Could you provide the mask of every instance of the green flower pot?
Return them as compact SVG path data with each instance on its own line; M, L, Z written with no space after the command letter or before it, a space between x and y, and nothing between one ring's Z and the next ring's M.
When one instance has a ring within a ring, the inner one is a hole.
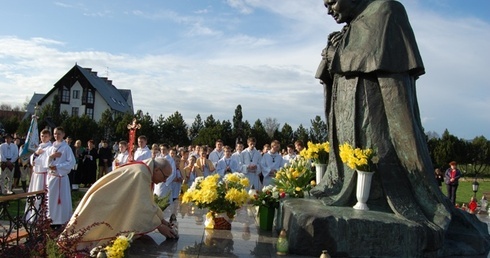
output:
M260 229L264 230L271 231L273 227L274 216L275 208L273 207L259 206L259 225Z

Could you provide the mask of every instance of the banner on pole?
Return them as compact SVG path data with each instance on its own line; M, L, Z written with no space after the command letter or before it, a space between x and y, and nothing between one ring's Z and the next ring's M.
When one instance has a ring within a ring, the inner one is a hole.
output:
M29 156L34 152L36 151L39 145L39 134L37 120L37 116L33 114L32 118L28 133L26 139L25 143L23 146L22 150L19 154L19 157Z

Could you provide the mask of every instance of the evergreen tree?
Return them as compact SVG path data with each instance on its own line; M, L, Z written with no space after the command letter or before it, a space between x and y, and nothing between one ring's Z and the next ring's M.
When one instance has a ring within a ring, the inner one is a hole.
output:
M317 115L314 120L310 120L312 126L309 131L309 137L311 141L317 143L321 143L327 141L328 136L326 123L322 120L320 116Z
M260 119L257 119L251 129L251 136L252 136L256 138L256 147L259 151L260 150L262 149L264 144L269 144L271 143L271 139L267 133Z
M302 124L300 124L295 132L295 136L296 140L300 140L304 143L306 144L309 140L308 131L304 128Z
M116 125L114 121L113 114L109 108L102 113L102 114L98 124L99 128L99 132L98 136L100 136L100 139L106 139L111 142L115 140L115 134L114 136Z
M166 130L163 139L162 143L167 143L172 146L177 145L189 145L190 141L187 134L188 129L182 115L177 111L165 120L164 126Z
M233 123L232 136L235 140L236 143L236 141L240 141L244 142L246 141L244 131L244 125L242 120L243 118L241 105L240 104L236 106L235 112L233 118Z
M200 115L201 114L197 114L196 117L189 130L189 135L188 133L189 139L193 144L198 144L193 142L197 137L198 136L200 131L204 128L204 125Z
M292 127L287 123L285 123L282 128L281 131L281 136L280 141L282 145L286 146L287 144L291 144L295 142L295 139Z

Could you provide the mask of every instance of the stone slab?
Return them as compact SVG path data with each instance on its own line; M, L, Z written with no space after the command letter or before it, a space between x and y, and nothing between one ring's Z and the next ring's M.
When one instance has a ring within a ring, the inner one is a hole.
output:
M283 211L283 225L288 231L288 237L290 245L290 253L306 254L317 256L322 250L326 250L334 257L406 257L437 256L433 251L423 251L423 240L418 236L423 235L423 229L421 225L390 213L375 211L361 211L348 207L326 206L317 199L290 199L284 202Z

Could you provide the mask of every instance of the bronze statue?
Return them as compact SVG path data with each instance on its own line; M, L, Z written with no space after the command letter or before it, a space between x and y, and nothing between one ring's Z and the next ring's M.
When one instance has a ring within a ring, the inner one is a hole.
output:
M373 211L394 214L391 218L407 220L416 225L413 234L419 237L418 241L407 243L413 245L413 253L404 253L403 255L424 255L440 252L447 243L448 229L456 223L466 220L466 215L455 209L439 189L433 175L433 169L420 119L415 83L418 77L425 73L423 64L409 19L403 6L399 2L391 0L323 0L330 14L339 24L346 23L342 31L329 34L327 46L322 53L322 59L316 75L323 85L325 94L325 113L327 121L330 146L338 146L346 142L357 147L375 147L379 155L379 162L373 180L369 202ZM355 203L356 173L341 162L337 148L331 147L327 171L322 180L311 192L327 206L351 207ZM484 243L475 248L480 252L489 248L490 238L486 226L472 219L469 227ZM365 255L383 256L391 255L380 248L380 252ZM333 216L337 216L339 211L334 209ZM341 247L340 240L334 246ZM376 233L366 231L367 235ZM357 256L356 252L347 254ZM486 235L479 235L486 230Z

